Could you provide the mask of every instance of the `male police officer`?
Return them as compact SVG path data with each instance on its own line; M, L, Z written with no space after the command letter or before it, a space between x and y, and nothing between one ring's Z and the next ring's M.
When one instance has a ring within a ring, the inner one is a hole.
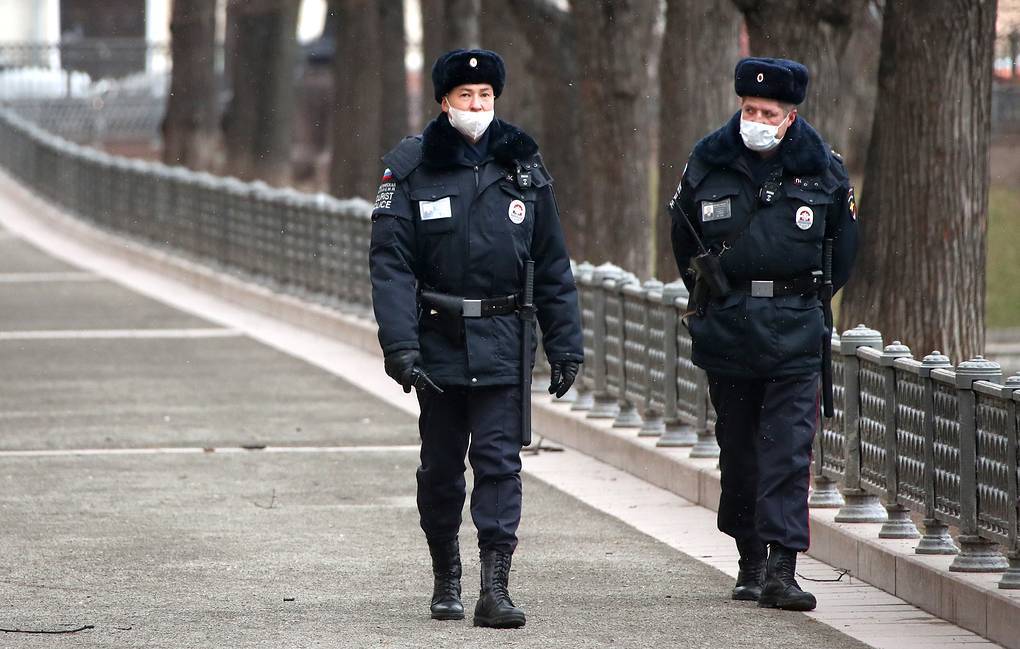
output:
M692 293L692 313L687 321L693 340L693 361L708 373L711 400L717 413L716 436L721 449L722 490L718 516L719 529L735 539L740 555L738 578L732 598L758 601L760 606L799 610L813 610L817 601L795 582L796 553L809 547L807 498L811 447L818 419L819 380L823 347L830 343L825 321L828 297L847 281L856 251L856 205L844 165L796 110L806 95L808 72L802 64L784 59L746 58L735 66L735 89L742 107L723 127L701 140L694 148L671 204L673 249L683 279ZM831 248L831 278L825 272Z
M521 512L522 380L522 327L533 327L532 321L518 317L528 261L534 261L533 297L552 374L549 391L561 397L574 381L583 352L577 296L551 183L534 140L518 128L494 118L493 105L505 86L505 65L496 53L485 50L454 50L439 57L432 68L435 98L443 110L417 137L407 138L383 158L386 167L374 206L370 260L374 307L387 373L408 392L415 386L420 404L421 464L417 472L419 519L429 544L435 581L430 614L437 619L462 619L458 534L465 495L465 452L475 473L470 512L478 532L481 563L481 593L474 612L474 625L504 628L525 625L525 614L509 599L508 580Z

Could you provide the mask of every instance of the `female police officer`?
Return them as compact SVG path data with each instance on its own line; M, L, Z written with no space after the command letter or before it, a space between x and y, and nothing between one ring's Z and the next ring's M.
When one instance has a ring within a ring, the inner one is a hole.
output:
M809 538L807 502L811 446L818 417L819 380L823 347L829 344L822 303L847 281L856 251L856 207L843 162L796 111L808 88L808 69L795 61L750 57L737 63L734 86L742 108L728 123L696 144L670 207L673 248L682 277L696 299L688 324L693 340L693 361L708 373L711 400L717 413L716 436L719 443L722 490L718 515L719 529L735 539L740 555L740 572L732 598L758 601L760 606L810 611L817 602L795 582L796 553L808 549ZM823 249L831 247L831 278L823 274Z
M524 612L509 599L508 579L521 511L522 390L522 355L522 327L533 327L532 321L519 317L527 261L534 262L534 303L543 335L543 346L553 371L549 391L561 397L574 381L583 352L577 297L551 183L533 139L519 129L494 117L493 106L503 89L506 73L501 57L488 50L454 50L439 57L431 70L435 96L443 111L417 137L407 138L383 158L386 167L374 206L370 262L374 309L387 373L408 391L415 386L420 404L421 465L417 470L419 519L430 549L435 581L430 613L437 619L462 619L458 534L465 495L465 452L475 473L470 512L478 532L481 563L481 593L474 612L475 626L518 627L525 624Z

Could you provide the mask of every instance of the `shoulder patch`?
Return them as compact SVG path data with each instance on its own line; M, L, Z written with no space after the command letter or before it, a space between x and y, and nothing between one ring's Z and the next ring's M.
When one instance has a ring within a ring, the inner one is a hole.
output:
M847 200L847 206L852 220L857 221L857 206L855 198L854 190L853 186L850 186L848 191Z
M373 211L382 210L388 210L392 209L393 198L396 190L396 182L391 171L387 168L383 175L382 181L379 186L373 207Z

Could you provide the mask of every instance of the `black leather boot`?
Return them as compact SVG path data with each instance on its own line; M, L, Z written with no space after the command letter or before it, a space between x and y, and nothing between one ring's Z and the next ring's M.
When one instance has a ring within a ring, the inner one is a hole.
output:
M764 583L767 554L767 546L759 540L738 541L737 545L740 556L738 563L739 569L736 583L732 591L731 598L735 600L746 601L759 601Z
M765 583L759 599L759 607L776 608L797 611L810 611L816 607L816 599L811 593L803 591L795 579L796 565L796 551L772 543L767 563Z
M526 621L524 611L514 605L508 592L508 582L511 563L511 554L493 550L484 550L480 552L481 564L481 587L480 596L475 608L473 622L475 626L498 628L516 628L524 626Z
M434 579L434 589L430 606L432 619L440 620L459 620L464 618L464 609L460 598L461 594L461 579L462 569L459 552L459 543L456 538L450 541L436 543L430 542L429 547L432 560Z

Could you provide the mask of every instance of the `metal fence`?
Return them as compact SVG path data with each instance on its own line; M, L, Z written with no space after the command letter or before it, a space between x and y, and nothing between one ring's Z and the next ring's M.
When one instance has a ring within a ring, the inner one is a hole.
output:
M884 344L882 335L861 325L832 339L836 417L822 422L815 441L813 507L839 507L837 522L882 522L881 538L920 538L916 552L956 554L951 571L1002 571L1001 588L1020 588L1020 549L1018 521L1018 429L1020 425L1020 375L1003 382L999 366L980 358L955 365L936 351L917 361L901 343ZM371 205L361 200L340 200L112 156L62 140L8 111L0 111L0 164L22 183L67 211L97 225L305 299L367 315L371 314L368 262ZM616 266L581 263L575 269L579 289L586 362L576 388L570 395L571 407L591 418L612 419L615 427L635 429L638 435L657 436L659 446L692 446L691 457L717 457L706 377L690 360L691 340L682 321L689 297L682 283L641 282ZM923 537L917 532L911 513L923 521ZM954 542L948 528L959 530Z
M0 98L4 106L51 132L77 142L91 142L117 140L155 140L159 138L169 84L170 58L168 45L136 39L84 39L76 42L48 43L0 43Z

